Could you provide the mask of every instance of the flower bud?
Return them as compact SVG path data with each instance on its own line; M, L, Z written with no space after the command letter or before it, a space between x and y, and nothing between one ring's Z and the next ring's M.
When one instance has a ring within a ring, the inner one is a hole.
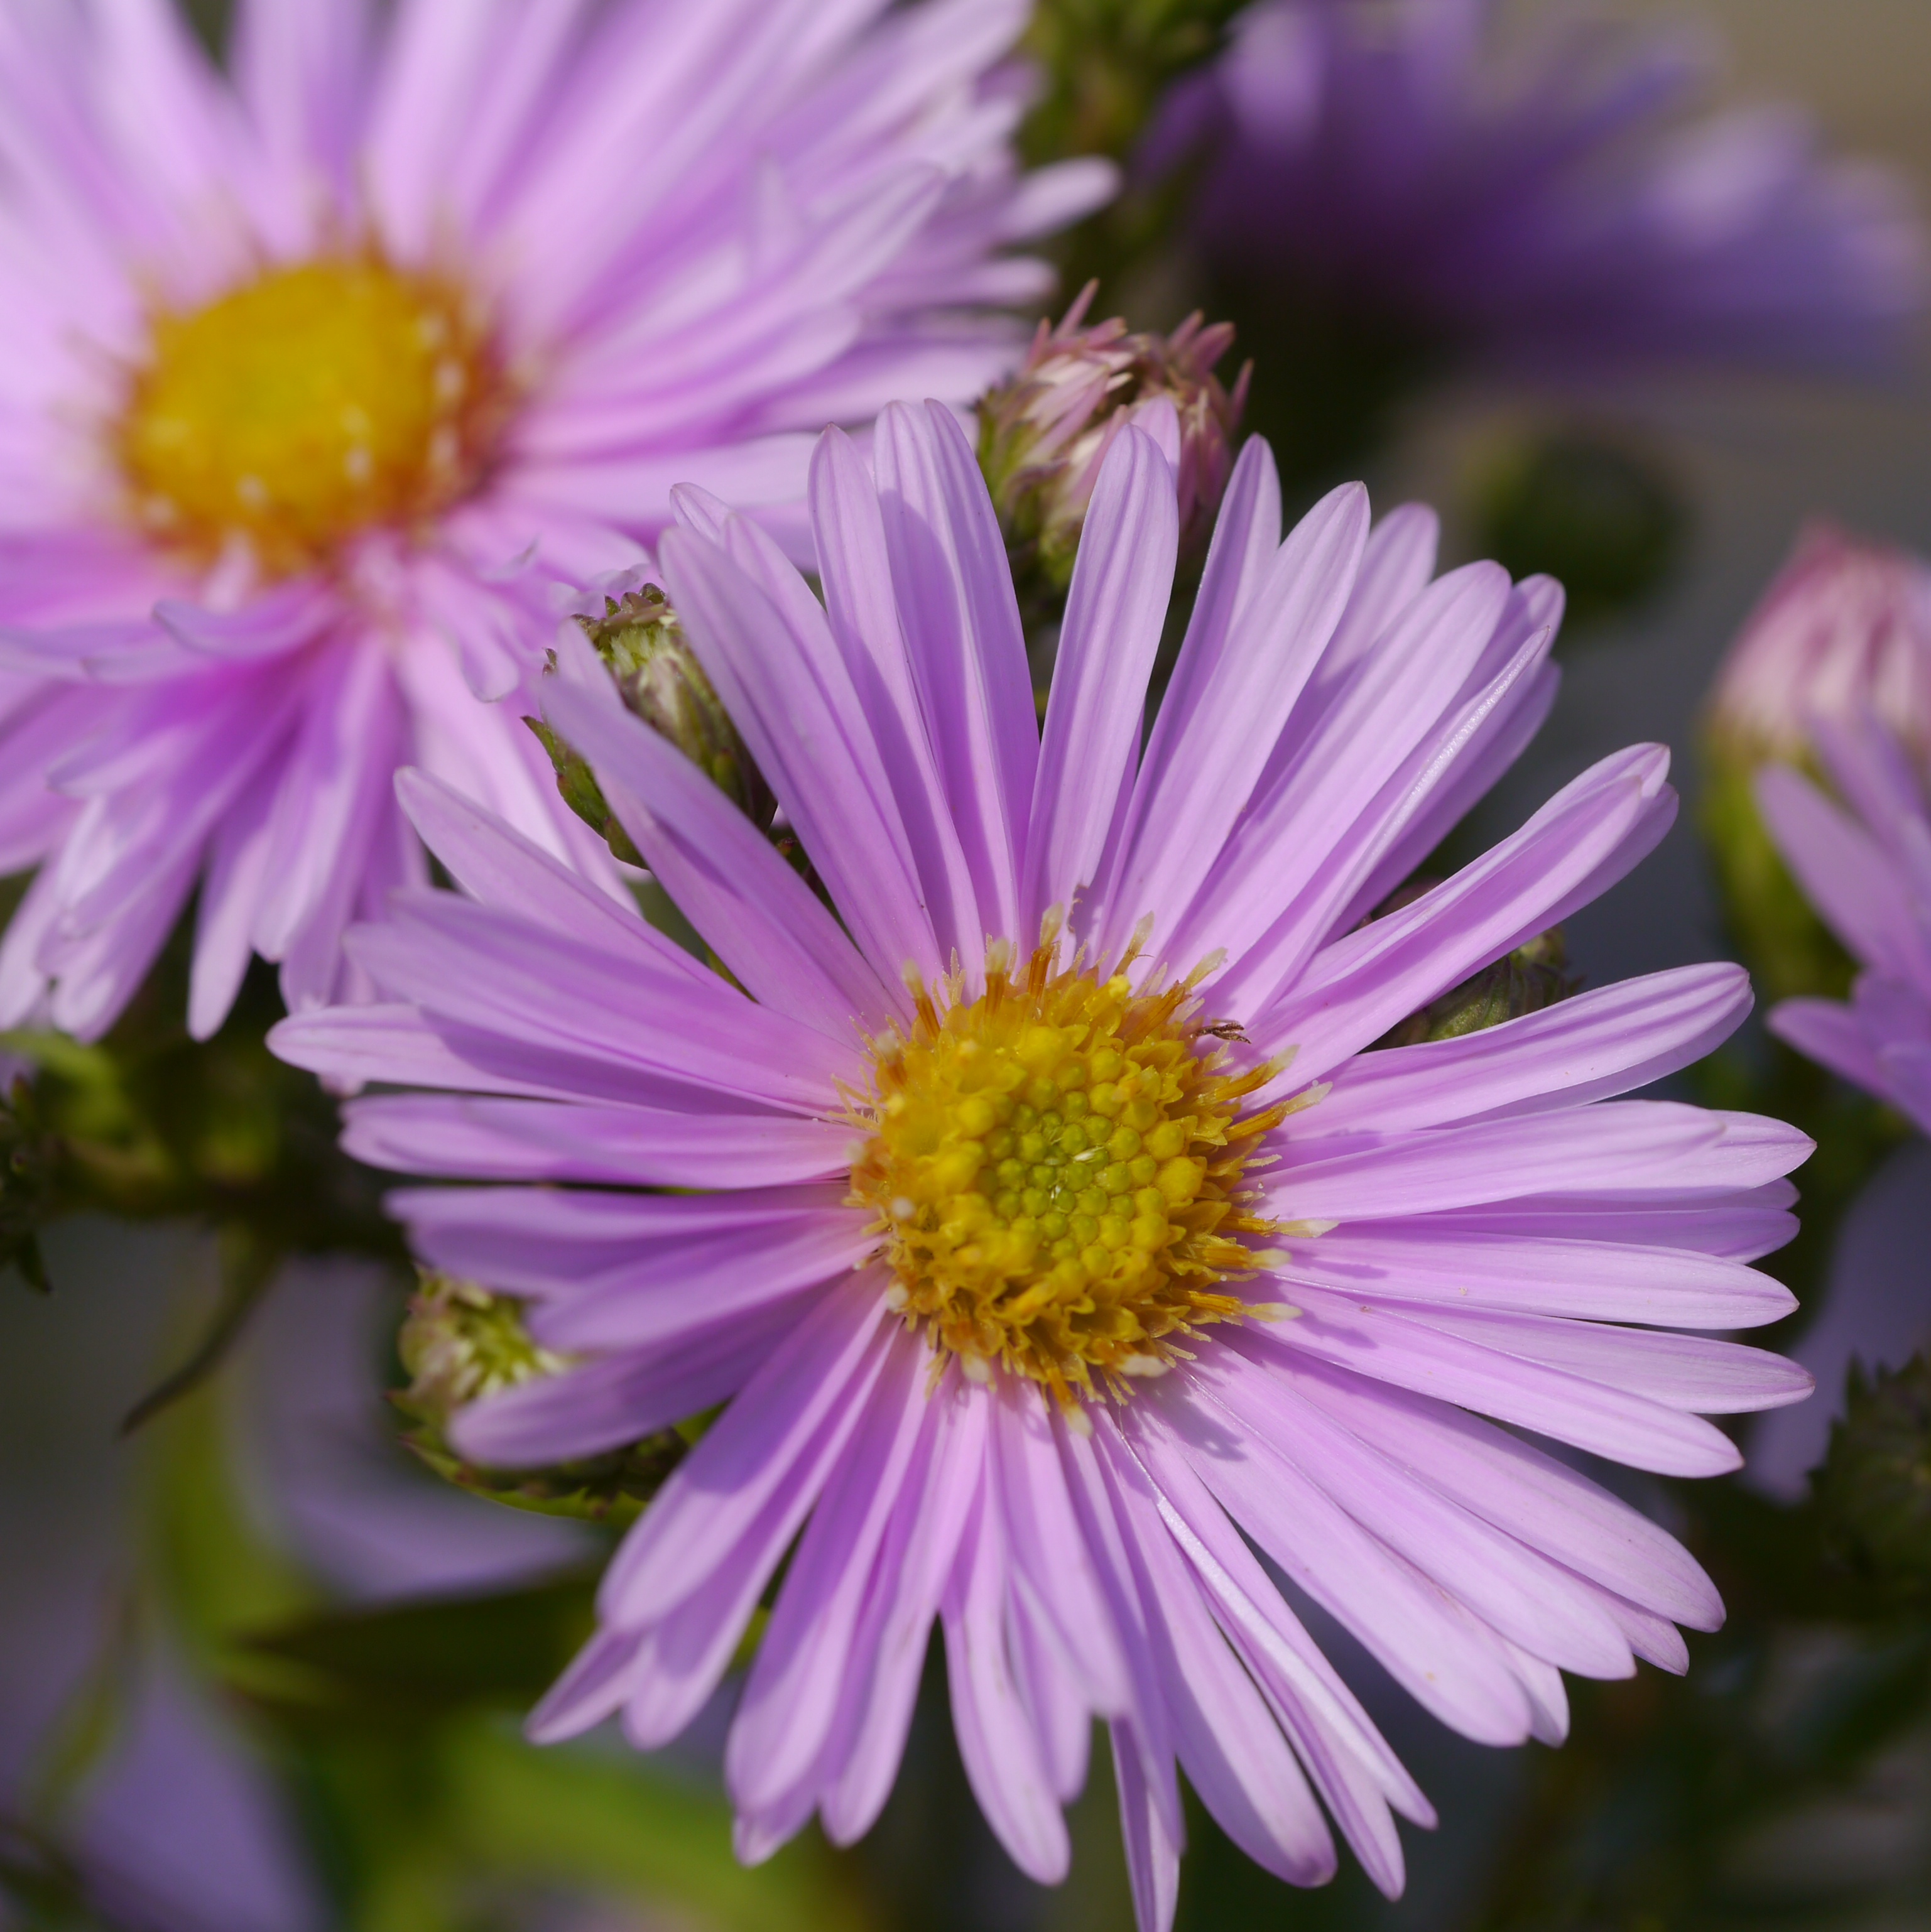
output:
M1060 596L1068 586L1083 520L1106 455L1122 425L1143 418L1155 404L1170 403L1179 419L1179 446L1176 476L1182 561L1203 554L1230 473L1249 378L1244 368L1230 395L1212 372L1234 339L1231 324L1204 326L1197 313L1169 335L1130 332L1119 318L1086 327L1083 320L1098 286L1090 283L1056 328L1041 323L1023 366L1011 381L990 392L978 404L980 460L1006 536L1017 580Z
M1396 1025L1374 1043L1376 1047L1394 1047L1455 1038L1541 1010L1581 990L1582 979L1567 973L1566 943L1562 930L1557 926L1541 934L1479 971Z
M447 1425L457 1412L470 1402L569 1367L567 1359L543 1348L527 1333L521 1300L445 1274L425 1270L398 1338L398 1355L411 1382L392 1399L411 1422L404 1440L424 1462L450 1482L504 1503L542 1513L622 1523L638 1514L703 1429L703 1420L663 1431L604 1454L546 1468L508 1472L482 1468L459 1457L447 1441Z
M455 1412L473 1401L566 1368L567 1361L535 1343L524 1324L521 1302L446 1274L424 1271L398 1336L398 1354L411 1379L404 1398L412 1413L440 1430Z
M647 582L617 596L605 596L602 615L579 613L575 620L609 671L626 707L698 765L761 829L770 827L776 802L686 640L674 613L659 586ZM588 763L540 718L524 720L542 743L557 772L559 792L573 811L605 838L616 857L633 866L643 863L633 842L611 813Z
M732 721L691 650L677 616L659 586L648 583L615 600L606 596L602 617L579 616L577 620L614 678L626 708L678 748L758 824L767 826L776 807Z
M1733 643L1713 685L1706 725L1710 749L1719 758L1755 765L1771 759L1808 762L1812 720L1818 718L1857 723L1873 717L1899 739L1921 764L1931 764L1931 566L1906 552L1863 542L1827 524L1809 527Z
M1818 719L1858 724L1875 718L1892 731L1922 766L1931 764L1931 566L1906 553L1861 542L1825 524L1808 529L1734 640L1713 684L1703 734L1707 774L1699 817L1735 942L1763 992L1773 1000L1802 995L1843 996L1854 974L1851 963L1789 875L1759 818L1752 788L1754 773L1765 762L1785 761L1816 771L1811 730Z

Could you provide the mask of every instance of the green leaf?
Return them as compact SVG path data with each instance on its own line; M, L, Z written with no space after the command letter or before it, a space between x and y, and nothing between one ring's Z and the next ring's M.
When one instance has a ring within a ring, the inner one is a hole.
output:
M802 1837L757 1868L741 1867L732 1853L730 1810L723 1798L672 1777L644 1760L584 1747L539 1748L526 1744L503 1723L481 1720L449 1732L444 1760L457 1840L466 1856L499 1873L616 1889L687 1912L716 1932L857 1932L868 1922L850 1868L813 1834Z

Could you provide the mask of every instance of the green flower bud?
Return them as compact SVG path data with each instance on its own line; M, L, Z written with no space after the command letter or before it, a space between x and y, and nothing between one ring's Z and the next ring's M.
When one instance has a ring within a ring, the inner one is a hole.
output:
M447 1442L447 1426L454 1414L469 1403L571 1366L569 1359L543 1348L528 1334L521 1300L443 1274L425 1270L398 1338L398 1353L410 1383L392 1398L410 1423L404 1440L425 1463L451 1483L509 1504L542 1513L622 1524L638 1514L707 1424L704 1417L598 1456L541 1468L510 1472L485 1468L461 1459Z
M611 674L626 708L682 751L761 828L768 829L776 813L775 801L695 655L660 588L649 583L616 598L605 596L602 615L580 614L575 619ZM611 812L588 763L541 719L524 720L542 743L557 772L559 792L573 811L605 838L615 856L629 865L643 864L633 842Z
M606 597L602 617L579 616L577 621L611 674L626 708L682 751L761 826L770 824L776 804L725 709L700 665L662 590L647 584L616 600Z
M1169 335L1129 332L1123 320L1082 326L1098 284L1090 283L1056 328L1042 322L1024 364L1014 379L990 392L978 404L980 460L1006 537L1017 580L1038 605L1062 597L1069 584L1083 520L1104 458L1120 430L1158 400L1170 401L1179 418L1179 457L1176 477L1183 564L1203 556L1230 471L1249 376L1244 368L1230 394L1212 372L1234 339L1231 324L1205 326L1197 313Z
M1549 929L1473 975L1398 1024L1373 1044L1375 1048L1402 1046L1461 1036L1548 1007L1581 990L1582 978L1566 972L1566 942L1559 927Z
M1869 1580L1905 1594L1920 1595L1931 1582L1931 1364L1921 1353L1902 1367L1867 1376L1859 1364L1850 1370L1845 1416L1834 1424L1826 1461L1812 1480L1830 1544L1851 1568Z

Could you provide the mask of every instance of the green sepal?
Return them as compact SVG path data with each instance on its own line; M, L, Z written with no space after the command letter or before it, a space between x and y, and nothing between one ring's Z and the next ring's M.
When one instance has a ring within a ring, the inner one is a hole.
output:
M644 863L632 840L608 807L590 764L543 720L527 716L523 720L542 746L556 772L558 793L572 812L604 838L614 856L624 863L641 868Z

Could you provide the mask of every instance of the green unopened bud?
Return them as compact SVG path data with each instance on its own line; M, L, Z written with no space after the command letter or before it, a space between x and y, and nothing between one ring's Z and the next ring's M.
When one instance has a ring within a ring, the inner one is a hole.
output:
M569 1366L567 1360L540 1347L527 1332L521 1301L442 1273L424 1272L398 1336L397 1351L411 1379L404 1398L412 1413L440 1430L457 1410L482 1397L503 1391L538 1376L557 1373Z
M655 1434L604 1454L540 1468L509 1471L482 1468L458 1456L447 1438L449 1420L467 1404L570 1367L569 1360L542 1347L527 1332L522 1301L443 1274L424 1270L398 1339L398 1353L410 1383L392 1398L410 1423L404 1440L422 1460L449 1482L506 1504L541 1513L622 1523L638 1514L701 1432L707 1418Z
M1840 1556L1860 1575L1902 1594L1919 1595L1931 1582L1931 1365L1921 1354L1900 1369L1866 1374L1854 1364L1849 1376L1845 1416L1834 1425L1826 1461L1813 1480L1827 1536Z
M1551 928L1480 970L1391 1029L1374 1044L1376 1048L1401 1046L1460 1037L1548 1007L1581 989L1582 978L1568 973L1565 940L1560 927Z
M605 597L602 616L578 615L575 620L609 671L626 709L692 759L760 828L768 829L776 813L775 800L694 653L661 589L649 583L618 598ZM524 720L545 748L557 773L559 792L573 812L604 837L616 857L632 866L644 862L633 842L611 812L589 764L542 719Z
M1086 327L1083 322L1098 285L1089 284L1056 328L1042 322L1023 368L1011 381L990 392L978 405L980 459L1022 590L1032 586L1035 602L1063 596L1070 582L1081 530L1104 460L1122 428L1163 400L1177 413L1180 440L1176 476L1182 563L1203 556L1230 472L1249 377L1244 368L1230 394L1212 373L1234 339L1231 324L1205 325L1197 313L1169 335L1131 332L1119 318Z
M678 748L761 826L768 825L776 808L774 801L733 722L689 646L677 618L659 587L648 584L617 600L608 598L601 617L580 616L577 621L611 674L626 708Z

